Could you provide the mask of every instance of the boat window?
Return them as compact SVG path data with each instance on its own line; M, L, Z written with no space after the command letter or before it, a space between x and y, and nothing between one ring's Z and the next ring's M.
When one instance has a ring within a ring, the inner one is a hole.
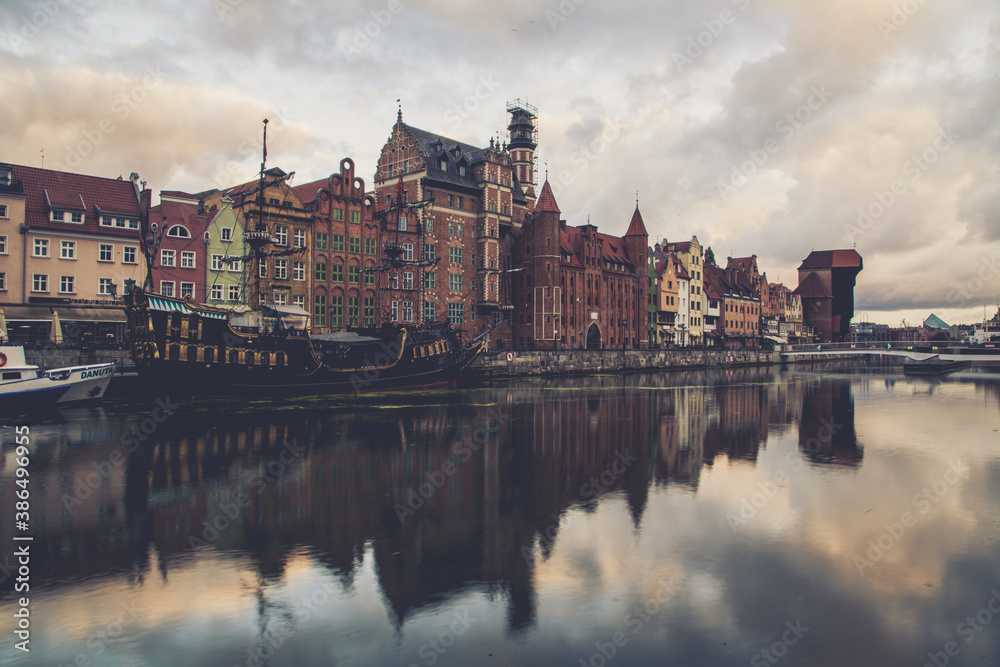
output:
M8 371L10 372L2 372L2 380L17 380L21 379L21 372Z

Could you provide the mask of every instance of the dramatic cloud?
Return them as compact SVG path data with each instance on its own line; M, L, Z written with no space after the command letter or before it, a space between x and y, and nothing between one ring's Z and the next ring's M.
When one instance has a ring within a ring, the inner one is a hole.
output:
M0 66L1 160L27 164L59 168L110 176L136 171L155 189L201 190L249 179L258 167L260 120L269 117L269 161L309 181L335 171L341 158L350 155L369 184L378 153L394 122L399 97L406 122L481 146L505 130L505 101L519 97L539 107L539 179L548 175L569 224L591 221L610 233L624 233L637 197L652 237L684 240L695 234L719 256L756 254L768 277L796 286L796 266L812 249L856 246L866 261L857 289L857 308L886 323L920 319L933 310L949 321L970 320L1000 297L1000 178L1000 6L993 0L710 0L703 2L564 0L464 3L453 0L357 0L321 6L300 1L228 0L146 3L136 0L5 0L0 6Z

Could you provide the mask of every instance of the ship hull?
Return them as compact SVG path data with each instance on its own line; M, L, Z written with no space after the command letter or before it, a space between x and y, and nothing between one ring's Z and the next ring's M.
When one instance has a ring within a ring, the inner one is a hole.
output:
M463 345L458 332L445 322L423 327L387 327L320 341L282 331L261 334L235 330L223 314L185 302L147 295L138 290L126 296L126 312L133 359L139 374L154 390L186 395L266 395L345 393L447 385L459 381L485 346L480 342Z

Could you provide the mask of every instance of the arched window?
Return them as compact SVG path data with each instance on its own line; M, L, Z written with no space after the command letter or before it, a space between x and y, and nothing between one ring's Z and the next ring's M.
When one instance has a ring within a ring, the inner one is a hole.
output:
M174 225L168 228L167 235L168 237L181 238L191 238L191 235L188 229L182 225Z

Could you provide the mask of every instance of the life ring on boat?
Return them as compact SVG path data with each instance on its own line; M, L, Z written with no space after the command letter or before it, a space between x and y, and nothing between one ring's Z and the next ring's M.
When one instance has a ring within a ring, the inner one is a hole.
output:
M7 362L7 356L2 352L0 352L0 367L4 366Z

